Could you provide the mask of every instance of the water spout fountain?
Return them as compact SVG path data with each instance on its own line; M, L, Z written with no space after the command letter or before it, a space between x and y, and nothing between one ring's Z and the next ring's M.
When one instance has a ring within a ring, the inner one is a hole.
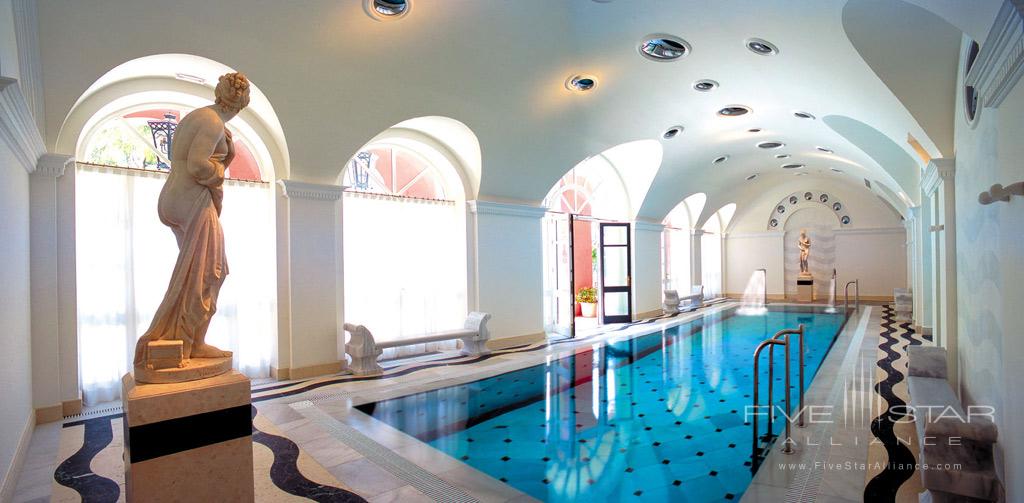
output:
M836 271L834 268L829 289L829 299L828 306L825 310L826 313L836 313L837 311L835 306L836 296Z
M736 313L743 315L761 315L767 312L766 304L767 300L766 279L766 269L758 269L753 272L744 291L741 306Z

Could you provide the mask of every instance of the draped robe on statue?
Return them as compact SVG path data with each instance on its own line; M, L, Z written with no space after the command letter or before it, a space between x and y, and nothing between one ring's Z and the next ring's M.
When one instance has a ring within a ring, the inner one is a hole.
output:
M220 118L210 109L200 108L186 116L177 127L172 146L172 167L158 200L158 214L161 222L170 227L176 237L179 252L166 293L148 330L137 343L134 362L136 366L145 365L145 349L148 342L159 340L183 340L183 358L191 358L193 346L205 344L205 335L216 309L217 298L228 271L222 228L219 219L223 196L223 185L230 138Z

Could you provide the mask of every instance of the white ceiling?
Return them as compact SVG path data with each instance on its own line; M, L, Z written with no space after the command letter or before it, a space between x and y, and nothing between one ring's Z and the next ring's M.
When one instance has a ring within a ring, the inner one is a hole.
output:
M746 1L614 0L605 4L590 0L413 0L414 9L400 20L381 22L365 14L361 0L217 0L106 0L99 2L40 0L39 9L48 141L54 145L63 120L80 95L107 71L129 60L153 54L180 53L200 55L246 73L272 103L287 139L291 178L333 184L346 160L379 132L408 119L425 116L449 117L466 125L478 137L481 159L479 198L538 203L562 174L585 158L628 141L658 139L664 147L663 161L643 202L634 201L641 217L660 221L682 198L697 191L709 194L702 221L727 202L739 202L793 176L773 155L787 152L808 171L853 185L868 177L911 195L915 193L921 163L905 139L912 133L932 156L940 157L949 132L929 136L935 127L907 111L906 79L893 89L874 72L879 57L899 57L883 66L922 74L957 63L958 51L918 52L929 57L906 57L929 45L931 30L961 16L956 28L978 32L999 6L999 0L950 1L886 0L897 12L924 12L934 4L936 15L905 24L899 52L879 55L877 47L863 56L849 38L872 32L872 16L844 16L847 0L772 0ZM653 62L640 56L636 48L646 35L659 32L680 36L692 45L692 54L672 63ZM598 88L586 94L568 92L562 84L575 72L597 76ZM743 46L749 36L769 40L781 49L777 56L758 56ZM716 117L716 110L729 104L747 104L754 112L741 118ZM694 92L690 84L701 78L715 79L722 87L707 93ZM661 132L678 123L687 129L673 140L660 140ZM765 151L754 146L765 139L786 142L784 149ZM794 110L810 111L818 120L795 119ZM731 159L716 166L710 161L726 153ZM832 147L834 156L817 152L815 146ZM743 179L755 171L761 175L750 183Z

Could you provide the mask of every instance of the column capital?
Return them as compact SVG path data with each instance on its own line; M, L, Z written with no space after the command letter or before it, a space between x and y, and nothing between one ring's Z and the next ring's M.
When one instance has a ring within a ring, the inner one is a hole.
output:
M0 76L0 141L7 143L15 157L27 172L31 173L36 168L36 164L39 159L46 151L45 145L19 84L16 79Z
M277 183L281 186L284 197L291 199L301 199L327 201L337 201L342 197L345 187L337 185L317 184L286 179L280 179Z
M655 222L642 220L637 220L632 223L637 231L660 232L664 231L665 227L662 223Z
M58 178L64 175L68 167L74 163L75 159L73 156L61 154L45 153L38 160L34 174L47 177Z
M955 158L940 158L933 159L929 162L925 172L922 176L921 184L921 188L924 194L930 197L934 194L940 182L953 180L955 175Z

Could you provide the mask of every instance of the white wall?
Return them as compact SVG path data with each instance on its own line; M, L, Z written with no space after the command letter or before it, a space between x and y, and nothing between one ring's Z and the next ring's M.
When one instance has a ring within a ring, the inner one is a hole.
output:
M0 477L7 477L24 432L33 415L32 400L30 319L29 200L29 173L15 157L6 143L0 140L0 242L0 344L5 358L0 368L0 452Z
M543 289L542 232L541 219L546 210L530 206L482 201L471 201L469 206L471 214L469 236L471 277L470 297L470 309L490 313L492 317L488 325L492 339L543 334Z
M662 302L661 242L663 226L659 224L652 224L645 222L636 222L633 227L634 231L632 266L633 308L634 316L656 311L660 311Z
M1024 85L1018 83L998 109L986 108L981 110L975 126L966 124L958 91L955 143L956 147L955 199L956 209L958 338L961 397L966 404L990 405L995 407L998 428L997 459L1002 466L1008 501L1021 501L1024 496L1024 424L1017 415L1024 407L1024 393L1015 385L1024 381L1024 338L1021 333L1024 322L1024 311L1021 307L1024 288L1024 198L1014 197L1008 202L998 202L988 205L978 204L978 195L997 182L1005 185L1024 180L1024 142L1019 141L1024 132Z
M837 177L798 177L792 182L774 187L755 200L739 204L725 241L725 292L731 295L742 294L753 270L767 268L768 293L771 298L785 295L785 253L784 230L768 230L767 223L777 203L792 192L807 190L828 193L833 201L840 200L853 220L850 226L840 228L837 218L828 211L796 211L793 218L801 218L800 226L831 226L835 235L835 267L837 271L838 295L842 298L845 282L860 279L861 296L892 298L894 288L907 288L906 232L900 216L873 192ZM815 251L812 243L811 254Z

